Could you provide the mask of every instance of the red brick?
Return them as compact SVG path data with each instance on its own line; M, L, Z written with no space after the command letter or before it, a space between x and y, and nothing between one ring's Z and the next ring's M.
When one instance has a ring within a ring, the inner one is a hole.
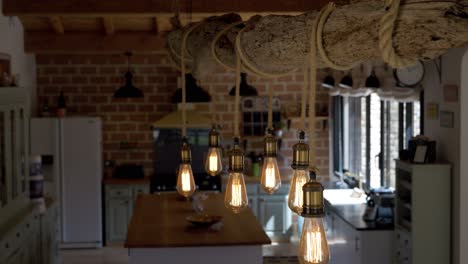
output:
M130 155L129 159L132 160L143 160L147 157L146 156L144 152L131 152Z
M121 121L119 122L127 120L127 116L122 114L115 114L117 115L112 115L110 119L112 121Z
M73 74L77 73L77 68L73 67L63 67L63 65L60 69L61 73L64 74Z
M72 79L72 83L75 84L87 84L88 82L88 78L85 76L73 76Z
M91 102L94 103L107 103L109 100L108 96L92 96L91 98Z
M80 69L80 73L85 74L96 74L97 72L97 68L95 67L81 67Z
M129 119L135 122L146 122L147 120L147 115L145 114L133 114L129 116Z
M111 140L116 141L128 140L128 137L126 133L114 133L110 135Z
M49 76L39 76L37 79L38 86L39 85L50 84L50 80Z
M81 89L82 93L88 94L92 94L99 93L99 89L95 86L82 86Z
M117 110L117 106L112 104L108 105L100 105L99 108L101 112L116 112Z
M136 106L131 104L120 104L118 108L120 112L135 112L136 110Z
M93 84L103 84L107 82L107 78L102 76L97 76L93 77L90 77L90 83Z
M58 74L59 72L59 68L55 66L51 66L43 68L43 73L48 75L53 74Z
M114 67L102 67L99 69L99 73L104 74L115 74L116 72L116 68Z
M132 123L121 123L119 126L119 130L122 131L135 131L137 127L137 125Z
M93 113L97 112L97 106L95 105L80 105L79 108L80 111L84 113Z
M89 102L89 97L87 96L79 95L77 96L73 96L72 98L73 102L78 104L87 103Z

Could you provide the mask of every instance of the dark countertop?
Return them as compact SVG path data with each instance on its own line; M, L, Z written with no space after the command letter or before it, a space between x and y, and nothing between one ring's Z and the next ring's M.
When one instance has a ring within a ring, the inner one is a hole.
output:
M141 185L150 184L150 177L147 177L143 178L104 178L103 180L103 184L108 185L106 184L117 185Z
M394 225L383 225L376 222L367 222L363 220L363 216L366 208L366 203L334 204L325 198L325 202L326 210L332 210L335 214L357 230L364 231L375 231L390 230L394 230ZM326 188L334 186L333 184L324 184L326 189L337 189L335 188ZM351 189L343 189L343 192L351 192ZM352 197L348 199L353 199Z

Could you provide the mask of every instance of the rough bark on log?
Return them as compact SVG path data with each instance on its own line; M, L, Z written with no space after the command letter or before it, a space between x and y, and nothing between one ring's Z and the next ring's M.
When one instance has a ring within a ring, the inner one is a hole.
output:
M394 46L398 55L410 58L427 59L433 59L444 53L451 48L461 46L468 42L468 17L463 6L456 3L444 2L430 2L420 3L414 2L402 5L393 36ZM280 74L288 72L301 66L309 51L309 41L312 25L318 13L316 10L299 16L266 16L243 32L241 36L241 48L250 61L260 70L273 74ZM338 7L329 17L324 27L323 36L324 48L331 60L340 65L354 65L370 59L380 58L380 51L378 45L378 37L379 23L384 11L383 1L368 1ZM319 68L325 66L318 57Z
M188 34L186 46L188 61L188 71L192 73L196 79L202 79L204 75L211 75L216 65L216 63L211 55L211 44L216 34L224 28L233 23L243 21L239 15L231 13L219 16L210 17L204 20L198 25ZM177 65L180 65L180 53L183 34L193 26L189 25L181 29L174 30L168 34L168 44L170 56Z

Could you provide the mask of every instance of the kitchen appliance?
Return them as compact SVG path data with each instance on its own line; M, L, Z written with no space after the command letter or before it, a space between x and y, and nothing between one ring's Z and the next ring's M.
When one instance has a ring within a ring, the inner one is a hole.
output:
M131 179L140 178L144 178L144 172L143 167L142 165L134 164L120 164L122 165L117 165L115 168L113 177L116 178L122 179L126 179L133 178Z
M60 244L62 248L96 248L102 246L102 196L101 192L102 166L102 135L101 122L100 118L75 117L77 118L35 118L31 119L30 131L31 135L31 153L43 156L43 172L45 180L45 196L50 196L59 202L59 222Z
M181 132L179 128L153 128L154 156L154 174L151 180L151 192L176 191L177 173L180 160ZM204 161L208 151L208 134L210 130L209 126L206 128L188 128L187 133L192 155L192 169L196 185L198 190L211 191L221 191L221 180L220 176L211 176L205 172Z
M394 211L395 195L393 189L388 189L380 188L378 189L372 189L367 195L366 202L367 200L367 206L363 217L363 221L374 222L378 225L394 225Z

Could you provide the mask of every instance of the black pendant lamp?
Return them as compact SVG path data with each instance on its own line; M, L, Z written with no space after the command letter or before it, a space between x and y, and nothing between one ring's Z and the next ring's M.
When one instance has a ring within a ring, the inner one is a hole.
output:
M323 81L321 85L322 87L326 88L331 89L335 88L335 81L332 75L327 75Z
M353 86L353 80L349 72L348 74L344 76L341 80L339 84L339 87L346 89L351 89Z
M366 80L365 85L366 88L370 88L375 89L380 88L380 82L376 75L374 70L372 70L371 74L369 76Z
M211 97L209 93L205 91L202 87L198 86L197 83L196 79L194 78L192 74L187 74L185 75L186 85L186 102L197 103L209 102L211 101ZM171 99L172 103L181 103L182 101L182 89L178 88L173 95Z
M247 83L247 74L242 72L241 74L240 91L239 89L240 96L258 96L258 92L257 92L256 88L255 88ZM231 96L235 96L235 86L230 90L229 95Z
M143 92L139 89L133 85L133 75L130 68L130 58L133 54L130 52L126 52L125 54L127 57L127 63L128 69L124 76L125 80L125 84L117 90L114 94L114 98L139 98L143 97Z

